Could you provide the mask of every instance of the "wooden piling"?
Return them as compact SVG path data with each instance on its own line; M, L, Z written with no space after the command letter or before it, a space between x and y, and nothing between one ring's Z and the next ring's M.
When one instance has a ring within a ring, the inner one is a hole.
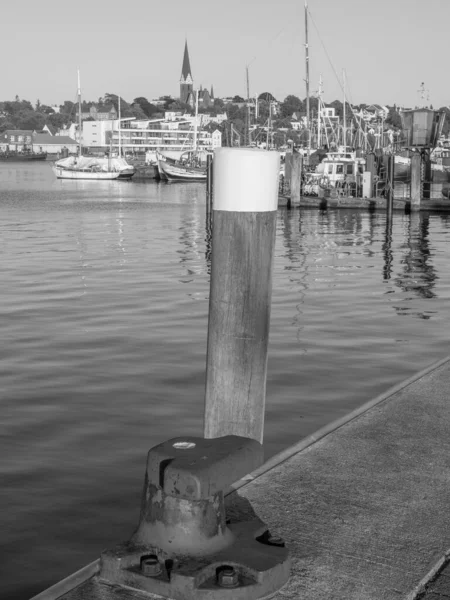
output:
M411 211L416 211L420 210L421 196L421 164L422 166L421 155L416 152L411 155Z
M207 194L206 202L207 212L210 212L212 209L212 203L213 181L213 158L209 153L206 158L206 169L207 173L206 190L206 196Z
M300 205L301 189L302 170L303 164L303 158L300 153L294 152L292 155L292 166L290 184L291 196L290 194L291 201L291 205Z
M370 178L370 188L369 195L366 196L371 199L374 195L374 187L375 175L377 174L377 170L375 160L375 156L372 152L366 155L366 161L365 170L371 173Z
M221 148L215 151L214 197L211 275L207 353L204 434L207 439L230 434L253 438L262 443L263 436L268 342L271 303L272 275L278 195L279 153L251 149Z
M290 183L291 178L292 166L292 156L293 156L292 152L287 152L285 156L285 169L284 171L285 181Z

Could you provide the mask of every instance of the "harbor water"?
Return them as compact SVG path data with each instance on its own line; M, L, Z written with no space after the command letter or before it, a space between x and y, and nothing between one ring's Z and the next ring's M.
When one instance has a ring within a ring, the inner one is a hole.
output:
M0 348L0 506L2 558L0 599L25 600L98 557L101 550L129 537L137 523L147 450L166 439L181 435L202 435L202 424L210 261L210 232L207 227L204 184L166 184L153 182L90 182L56 180L48 163L35 164L0 164L0 310L2 341ZM396 214L389 225L383 212L296 210L279 209L278 217L268 369L265 444L267 458L369 400L438 359L449 354L450 300L450 214Z

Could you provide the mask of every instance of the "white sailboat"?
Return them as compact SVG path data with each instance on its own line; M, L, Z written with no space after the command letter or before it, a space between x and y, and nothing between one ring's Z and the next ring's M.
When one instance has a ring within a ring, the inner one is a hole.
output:
M88 157L82 155L82 127L81 104L81 96L80 75L78 69L78 101L79 123L79 143L78 156L72 156L56 161L53 166L53 171L58 179L99 180L129 179L135 174L135 168L131 165L121 156L120 139L120 126L121 122L120 113L120 96L119 100L119 152L117 157L109 155L108 157Z

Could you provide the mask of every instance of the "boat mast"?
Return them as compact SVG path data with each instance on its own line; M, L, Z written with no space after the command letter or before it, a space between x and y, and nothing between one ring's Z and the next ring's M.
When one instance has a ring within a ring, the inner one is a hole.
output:
M343 141L344 153L346 150L346 133L347 135L346 126L346 84L345 73L345 69L343 69L343 92L344 96L343 113Z
M77 90L78 97L78 101L79 123L79 157L83 156L82 155L82 125L81 104L81 94L80 73L79 68L77 68L78 82L78 92Z
M246 85L247 91L246 114L246 143L249 147L251 142L250 137L250 102L249 79L249 69L247 64L246 69Z
M198 109L198 90L196 90L195 105L195 115L194 128L193 143L193 147L194 153L197 149L197 129Z
M273 102L269 101L269 113L267 130L266 145L266 149L269 150L270 148L270 141L271 127L272 125L271 120L272 116L271 111L272 107L272 103Z
M318 101L318 129L317 148L320 149L321 147L321 112L322 102L321 98L322 94L322 75L320 74L319 82Z
M309 164L309 160L311 145L310 114L310 110L309 71L309 57L308 34L308 9L307 0L304 0L305 14L305 51L306 73L305 84L306 82L306 109L307 131L307 160Z
M119 94L118 99L118 156L121 157L121 98Z

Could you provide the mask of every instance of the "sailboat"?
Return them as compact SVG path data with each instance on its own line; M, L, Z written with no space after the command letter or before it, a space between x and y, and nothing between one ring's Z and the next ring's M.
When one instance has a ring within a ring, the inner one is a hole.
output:
M178 160L171 159L160 152L157 153L158 168L161 179L172 181L206 181L207 175L206 163L207 151L198 151L197 144L197 131L198 109L198 90L196 96L195 114L193 148L181 154Z
M120 138L120 96L119 99L119 149L118 156L113 156L111 151L108 157L88 157L82 155L82 127L81 104L81 96L80 75L78 70L78 101L79 123L79 142L78 155L61 159L55 162L53 166L53 171L58 179L99 180L129 179L135 174L135 168L126 161L121 155Z

